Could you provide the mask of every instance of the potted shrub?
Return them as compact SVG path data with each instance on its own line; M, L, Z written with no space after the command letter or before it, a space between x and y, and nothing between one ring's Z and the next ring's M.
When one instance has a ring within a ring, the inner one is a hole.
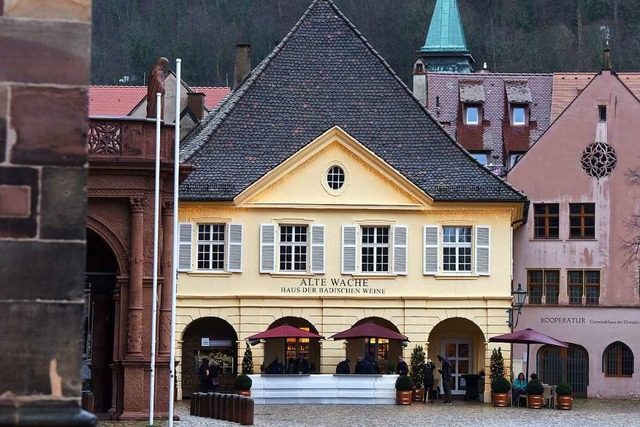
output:
M498 407L503 407L510 406L510 396L511 384L504 376L504 360L500 348L495 348L492 352L490 364L491 396L493 406Z
M526 387L527 397L527 407L536 409L544 407L544 398L543 400L544 387L540 380L536 379L533 379L528 382Z
M247 345L243 356L242 365L242 374L247 374L245 375L253 374L253 368L254 370L252 352L249 344L247 342Z
M410 376L413 382L414 386L412 393L412 401L422 402L424 395L423 381L424 377L425 353L423 347L419 345L416 345L412 353L410 361Z
M557 385L555 392L556 394L556 405L558 409L568 410L572 409L573 396L572 395L572 386L567 383L561 383Z
M399 375L395 383L397 402L398 405L407 405L411 404L412 396L412 390L414 385L412 379L407 375Z
M238 394L248 397L252 396L250 391L252 384L252 379L248 375L244 374L239 374L236 378L234 382L234 388Z

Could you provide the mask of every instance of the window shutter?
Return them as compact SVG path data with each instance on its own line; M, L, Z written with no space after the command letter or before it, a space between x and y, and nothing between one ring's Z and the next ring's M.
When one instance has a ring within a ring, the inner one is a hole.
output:
M476 255L475 259L476 265L476 274L481 275L490 275L490 226L476 226Z
M408 243L407 226L394 226L393 246L393 263L394 273L400 275L407 275L407 257Z
M438 265L439 241L438 234L439 226L424 226L424 233L423 231L424 241L423 266L423 274L428 275L434 275L438 274Z
M193 227L191 223L180 223L178 231L178 271L191 271L192 253L192 231Z
M260 229L260 273L271 273L275 271L275 250L276 244L275 240L276 228L275 224L261 224Z
M243 238L243 224L231 223L229 225L228 248L228 272L242 272L242 260Z
M357 259L357 226L353 225L343 225L342 230L342 274L352 274L356 273Z
M311 273L325 273L325 229L324 225L311 225Z

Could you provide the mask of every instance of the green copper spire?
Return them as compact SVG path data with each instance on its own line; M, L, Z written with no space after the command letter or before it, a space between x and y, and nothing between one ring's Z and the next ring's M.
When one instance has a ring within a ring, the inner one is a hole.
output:
M468 50L456 0L437 0L435 6L425 43L418 52L428 65L428 70L435 71L471 72L474 60Z

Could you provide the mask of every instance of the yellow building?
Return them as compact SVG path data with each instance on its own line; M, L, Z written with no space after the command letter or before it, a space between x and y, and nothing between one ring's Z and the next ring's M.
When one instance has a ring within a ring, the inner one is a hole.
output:
M247 336L287 323L327 337L369 320L407 336L410 342L355 338L350 341L290 339L265 340L252 347L256 372L277 356L282 360L302 354L316 373L333 373L338 362L349 357L353 373L356 357L373 352L382 373L392 370L401 355L408 359L414 345L423 345L430 359L445 353L454 365L453 392L464 393L463 373L476 373L490 364L489 337L508 332L506 309L511 305L512 231L522 220L526 198L483 167L449 137L348 20L329 0L317 0L280 44L182 144L181 160L196 168L181 186L180 223L180 258L177 300L177 332L178 388L183 397L200 389L196 366L206 354L223 361L223 373L233 374L241 364Z

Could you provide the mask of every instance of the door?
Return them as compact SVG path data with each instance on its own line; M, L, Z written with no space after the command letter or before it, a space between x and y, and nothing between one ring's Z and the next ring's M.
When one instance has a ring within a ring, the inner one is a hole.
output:
M472 362L471 357L472 353L470 340L443 340L443 353L448 357L451 364L452 375L452 379L451 383L452 387L452 394L459 395L464 395L466 390L466 382L462 375L469 374L471 373Z

